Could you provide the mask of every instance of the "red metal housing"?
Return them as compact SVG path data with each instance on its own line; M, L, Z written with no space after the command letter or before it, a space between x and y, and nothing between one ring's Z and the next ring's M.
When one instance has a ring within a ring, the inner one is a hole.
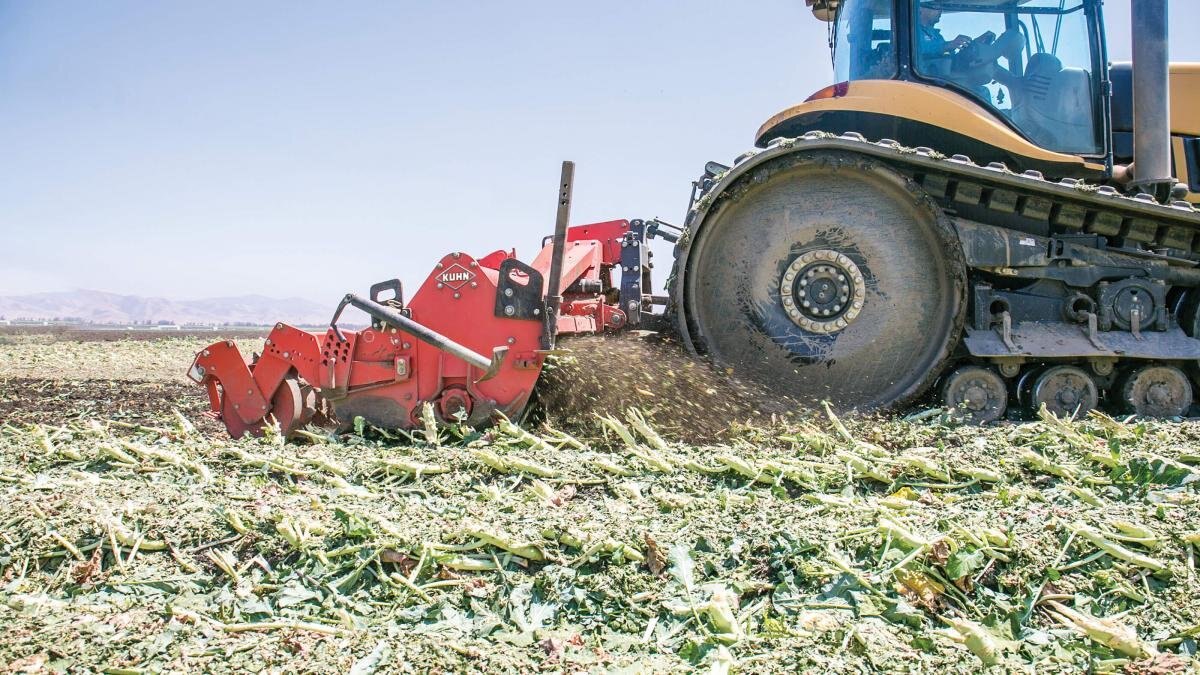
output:
M545 360L546 317L539 315L555 250L549 241L528 268L515 260L515 253L497 251L478 259L457 251L442 258L407 305L402 298L369 303L380 308L371 327L358 331L340 330L333 326L323 333L311 333L282 323L275 326L259 356L247 361L232 342L217 342L198 353L188 375L208 389L212 410L222 418L233 437L260 432L267 424L278 423L283 434L289 434L323 411L325 401L342 426L350 426L356 416L382 428L410 428L420 425L423 406L428 402L442 421L460 419L474 425L486 422L497 412L511 417L519 414L528 402ZM640 223L633 237L630 221L620 220L568 228L560 277L563 301L554 321L559 334L591 333L624 328L628 322L611 276L632 240L643 245ZM395 324L408 319L444 339L442 347ZM447 344L478 353L475 365L447 350ZM403 313L391 323L378 318L385 310ZM491 369L481 367L495 353L504 359Z

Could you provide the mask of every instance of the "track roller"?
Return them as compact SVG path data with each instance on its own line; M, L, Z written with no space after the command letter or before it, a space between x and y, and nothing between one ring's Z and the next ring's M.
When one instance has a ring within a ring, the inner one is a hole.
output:
M1027 401L1035 414L1044 404L1048 411L1059 417L1082 417L1089 411L1097 407L1099 402L1099 393L1096 383L1087 372L1075 366L1061 365L1051 367L1037 375L1028 394Z
M942 389L944 403L954 416L968 423L981 425L1000 420L1006 411L1008 395L1006 384L1000 376L991 369L978 366L965 366L956 370L944 381Z
M1152 365L1139 368L1131 372L1124 380L1121 386L1121 402L1126 411L1140 416L1165 418L1183 416L1193 403L1193 390L1187 376L1177 367Z

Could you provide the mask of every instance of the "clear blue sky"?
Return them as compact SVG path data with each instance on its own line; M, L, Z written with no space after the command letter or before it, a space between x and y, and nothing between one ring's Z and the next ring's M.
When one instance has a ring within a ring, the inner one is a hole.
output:
M680 222L692 180L709 158L727 162L749 147L762 120L827 84L831 76L824 29L798 0L643 0L621 3L519 1L201 2L0 0L0 294L81 288L180 298L257 293L334 302L344 293L394 275L417 284L441 255L455 249L479 254L514 245L527 261L553 224L555 183L562 158L578 161L574 222L656 216ZM1128 0L1108 2L1112 57L1129 57ZM1193 30L1200 22L1200 2L1172 1L1174 25ZM1200 42L1176 30L1172 59L1200 61Z

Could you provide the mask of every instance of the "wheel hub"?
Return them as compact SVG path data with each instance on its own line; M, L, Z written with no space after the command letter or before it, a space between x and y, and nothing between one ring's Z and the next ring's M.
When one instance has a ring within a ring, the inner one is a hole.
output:
M861 313L865 296L865 285L863 275L855 263L845 255L832 250L822 249L804 253L793 260L783 274L780 283L780 296L787 314L793 323L807 331L824 334L835 333L847 327Z
M1139 415L1151 417L1175 417L1184 415L1193 402L1193 392L1188 376L1174 366L1146 366L1132 372L1126 379L1122 389L1123 401L1127 410Z
M964 366L953 373L946 379L943 388L943 399L951 415L965 422L982 425L1001 419L1007 408L1007 389L1003 380L992 370L977 366Z
M1049 369L1039 377L1033 388L1033 406L1035 411L1045 404L1048 411L1059 417L1067 417L1084 414L1099 404L1099 393L1096 384L1086 372L1073 366L1057 366Z
M988 390L978 382L972 382L963 394L963 405L968 409L974 411L979 411L984 409L988 402Z

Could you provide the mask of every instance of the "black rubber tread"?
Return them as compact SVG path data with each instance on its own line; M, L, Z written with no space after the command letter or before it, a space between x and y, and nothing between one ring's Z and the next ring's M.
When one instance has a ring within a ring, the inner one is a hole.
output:
M877 160L845 152L793 152L756 168L730 187L702 222L691 225L688 264L678 286L691 347L734 369L734 374L803 400L828 399L841 409L880 410L906 405L925 393L936 381L959 342L966 314L967 270L952 222L915 182ZM842 331L828 336L805 332L789 320L779 297L779 279L788 263L801 253L828 248L850 256L866 276L868 297L861 315Z

